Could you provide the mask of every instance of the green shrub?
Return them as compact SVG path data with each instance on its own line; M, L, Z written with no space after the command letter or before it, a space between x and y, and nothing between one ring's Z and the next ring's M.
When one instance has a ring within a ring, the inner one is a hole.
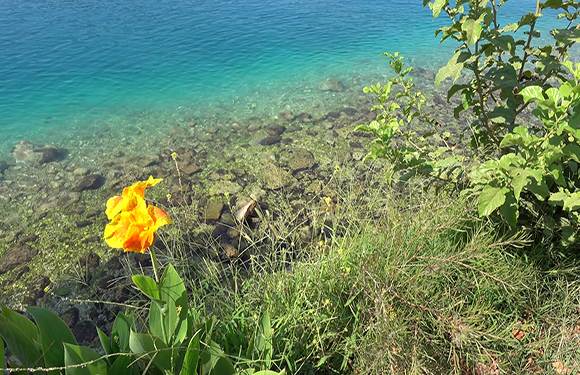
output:
M580 161L580 66L568 60L569 49L580 39L580 29L574 24L580 14L580 3L575 1L538 1L536 9L515 22L502 27L497 20L506 1L472 1L458 0L453 7L448 0L437 0L432 2L424 1L432 9L434 18L445 12L452 23L437 30L444 40L451 38L460 43L454 55L438 73L435 80L437 86L449 77L454 81L447 91L448 100L455 95L461 95L461 102L454 110L456 118L467 109L473 121L465 133L469 135L470 151L458 149L464 136L443 131L439 123L421 108L426 98L419 92L414 92L413 79L405 77L413 69L405 69L401 56L389 54L391 65L397 75L384 86L377 85L365 88L365 92L372 92L379 103L371 110L380 112L376 120L356 129L373 133L376 137L366 158L387 158L393 163L395 172L404 170L403 179L419 174L427 175L441 182L451 183L467 194L477 197L479 216L498 215L511 226L537 224L546 229L559 229L564 246L573 243L579 227L580 192L578 184L578 166ZM569 21L566 27L550 31L554 44L537 45L541 34L536 27L542 11L551 9L561 11L560 17ZM428 131L417 132L417 121L430 125ZM390 103L390 92L393 85L401 88ZM457 82L465 71L469 72L462 81ZM531 109L531 119L526 117Z

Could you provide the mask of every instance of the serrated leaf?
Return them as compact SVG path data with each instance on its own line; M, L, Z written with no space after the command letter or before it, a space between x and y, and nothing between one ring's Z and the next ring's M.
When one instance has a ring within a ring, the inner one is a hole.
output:
M495 187L487 185L483 189L479 197L478 209L479 217L488 216L505 203L506 195L509 191L509 189L504 187Z

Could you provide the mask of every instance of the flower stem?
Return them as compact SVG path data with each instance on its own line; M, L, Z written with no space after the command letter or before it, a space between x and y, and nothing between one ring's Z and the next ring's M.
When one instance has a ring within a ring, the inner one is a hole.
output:
M156 282L159 284L160 280L159 281L158 268L158 264L155 252L153 247L150 247L149 249L152 262L153 269Z

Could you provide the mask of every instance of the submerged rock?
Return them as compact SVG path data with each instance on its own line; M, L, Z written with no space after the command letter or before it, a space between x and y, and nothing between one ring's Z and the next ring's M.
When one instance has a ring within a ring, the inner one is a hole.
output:
M30 261L39 251L28 245L24 244L19 244L9 249L3 256L0 260L0 274L5 273L13 269Z
M291 174L285 170L277 166L272 163L269 163L264 165L261 169L261 179L267 189L276 190L289 185L292 183L293 179Z
M302 148L296 148L290 151L289 157L289 161L288 165L291 170L294 173L312 168L316 162L312 153L306 149Z
M334 78L328 78L328 79L322 82L318 87L321 91L340 92L344 90L344 84L340 81Z
M0 174L2 174L11 166L6 161L2 160L0 160Z
M103 177L97 174L92 174L85 176L78 181L76 183L72 190L72 191L76 192L80 192L86 190L92 189L96 189L100 187L104 184L105 180Z
M266 127L266 132L271 136L279 136L285 132L286 131L286 127L282 125L270 125Z
M281 120L288 121L293 121L295 118L294 114L289 110L284 110L278 114L278 118Z
M12 150L12 154L16 161L36 165L40 165L59 160L61 158L65 155L66 151L50 145L40 146L28 141L20 141Z
M264 146L268 146L273 145L280 142L282 139L280 135L272 135L274 136L269 136L261 140L259 143Z

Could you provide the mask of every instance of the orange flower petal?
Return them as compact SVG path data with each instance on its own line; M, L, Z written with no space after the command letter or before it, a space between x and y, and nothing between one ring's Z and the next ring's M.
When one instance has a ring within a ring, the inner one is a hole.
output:
M162 178L156 179L155 179L150 175L148 180L146 181L139 181L128 187L124 189L123 194L123 196L128 195L131 191L143 198L144 198L144 192L147 187L151 187L156 185L163 180Z
M119 196L110 197L106 204L106 210L105 212L109 220L112 220L122 209L121 202L123 201L123 197Z
M155 229L156 231L159 227L173 223L169 215L162 209L151 205L147 207L148 212L150 216L153 220L154 221Z
M104 238L108 245L113 248L123 248L123 243L125 240L126 233L129 227L129 223L123 219L122 215L118 215L105 227Z

